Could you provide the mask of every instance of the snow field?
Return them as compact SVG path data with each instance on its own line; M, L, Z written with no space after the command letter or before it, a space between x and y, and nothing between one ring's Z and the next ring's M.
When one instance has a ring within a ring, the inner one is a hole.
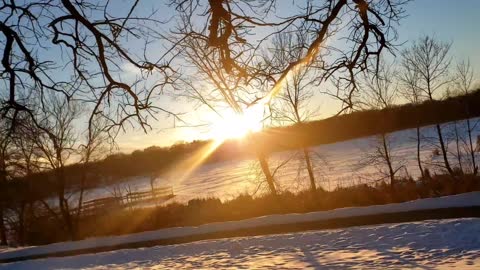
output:
M51 258L0 265L0 269L93 269L97 270L104 269L454 269L478 269L480 265L480 219L453 219L358 227L337 230L311 231L298 233L251 237L245 237L195 242L186 244L122 250L101 253L58 258Z

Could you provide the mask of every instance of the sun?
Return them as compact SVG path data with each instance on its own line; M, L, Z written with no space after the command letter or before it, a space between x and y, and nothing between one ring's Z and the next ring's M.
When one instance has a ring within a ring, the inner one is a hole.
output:
M258 111L254 108L250 108L242 114L236 113L226 113L223 118L214 124L212 130L211 135L215 140L219 141L223 141L229 139L239 139L244 137L248 134L252 132L256 132L261 130L262 128L263 113Z

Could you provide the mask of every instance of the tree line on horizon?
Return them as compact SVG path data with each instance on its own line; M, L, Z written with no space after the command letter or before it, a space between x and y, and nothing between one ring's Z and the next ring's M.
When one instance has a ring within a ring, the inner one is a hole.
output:
M437 123L453 122L480 116L480 108L472 106L480 103L480 91L477 90L467 95L456 96L436 101L426 101L422 103L397 105L387 109L366 109L321 120L316 120L285 127L270 128L256 135L268 153L290 150L319 145L326 144L412 128L420 128ZM167 147L151 146L141 150L136 150L131 153L113 153L100 160L90 163L88 168L95 177L90 177L85 186L89 188L116 183L130 177L141 175L149 175L160 176L186 156L192 155L211 142L207 140L204 141L180 142ZM227 140L212 153L205 163L251 158L251 153L243 147L244 143L240 140ZM65 166L71 188L75 188L80 186L79 174L86 169L81 162ZM31 185L35 185L34 181L41 183L48 182L50 172L40 172L33 177ZM468 103L473 109L467 115L464 108ZM473 146L478 145L476 136L473 140Z

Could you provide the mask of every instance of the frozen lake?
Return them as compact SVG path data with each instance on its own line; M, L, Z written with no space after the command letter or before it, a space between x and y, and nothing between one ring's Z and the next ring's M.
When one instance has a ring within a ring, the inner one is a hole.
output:
M223 162L206 164L200 166L185 177L167 176L155 179L155 186L172 186L176 197L170 201L185 202L193 198L206 197L217 197L221 199L230 199L242 193L256 194L266 190L266 186L263 182L260 168L255 160L235 160ZM317 185L327 190L362 183L374 183L382 180L386 180L385 167L381 165L369 164L368 161L378 146L378 136L373 136L313 147L309 148L313 161ZM288 151L273 154L269 159L271 169L275 176L279 189L284 190L297 191L308 187L308 176L302 157L298 151ZM416 177L420 174L416 158L416 129L409 129L391 133L388 137L394 167L399 168L398 175ZM442 171L442 157L434 153L439 144L435 129L431 126L421 128L422 144L421 154L424 168L428 168L432 173ZM145 191L151 188L149 176L137 176L116 185L89 190L86 195L87 200L129 191ZM457 151L454 123L447 123L442 125L444 136L448 144L449 156L452 167L458 167L459 163L456 155ZM465 121L457 121L457 128L460 139L460 146L463 170L469 170L470 161L465 152L466 126ZM473 133L475 146L480 129L479 117L471 120L477 126ZM477 158L480 159L480 153L476 152Z

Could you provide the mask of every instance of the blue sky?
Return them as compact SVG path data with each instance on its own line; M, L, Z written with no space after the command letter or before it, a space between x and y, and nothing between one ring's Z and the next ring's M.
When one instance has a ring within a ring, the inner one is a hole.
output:
M406 6L408 17L403 20L399 28L400 40L413 40L422 35L434 35L441 40L453 42L452 53L455 58L470 58L473 66L478 70L480 66L480 56L479 52L480 38L480 1L474 0L418 0L410 3Z
M423 35L432 35L441 40L453 43L451 51L453 58L459 60L469 58L473 67L480 75L480 55L479 51L480 45L480 23L480 1L474 0L415 0L405 6L407 16L397 28L399 36L398 44L404 43L416 39ZM154 129L146 135L140 131L129 130L127 134L120 135L118 142L121 151L129 152L135 149L141 149L153 145L163 146L172 144L178 141L189 141L196 138L205 139L208 131L204 128L189 128L171 129L172 120L160 117L158 123L154 123ZM335 112L335 107L331 101L317 94L312 104L323 106L321 117L327 117ZM197 111L191 122L202 120ZM279 8L287 8L292 5L289 0L285 5ZM186 104L181 102L177 106L185 106L186 111L190 109Z

